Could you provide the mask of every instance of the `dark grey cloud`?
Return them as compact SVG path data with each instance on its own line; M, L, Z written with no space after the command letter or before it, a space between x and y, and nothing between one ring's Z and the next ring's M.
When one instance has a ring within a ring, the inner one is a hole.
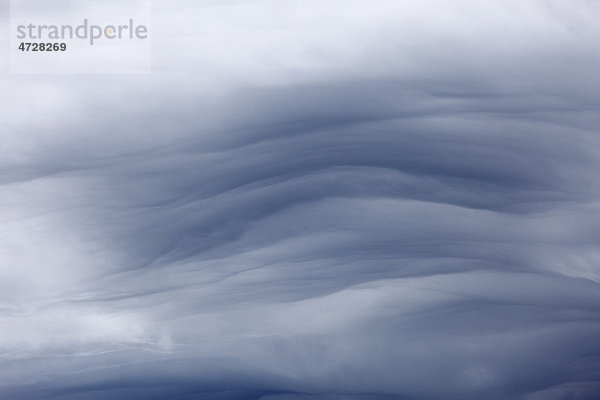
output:
M261 399L265 400L512 399L594 399L599 391L600 363L600 250L598 105L599 59L591 40L599 31L592 22L597 7L584 2L405 2L349 2L346 8L333 1L298 4L257 1L254 8L240 2L190 4L180 1L171 12L156 3L155 73L138 77L9 77L0 83L13 96L2 104L3 147L0 151L0 275L0 397L11 399ZM198 54L179 55L177 45L221 35L220 43L197 42ZM339 15L340 29L314 18ZM185 25L192 15L207 24ZM181 38L175 47L165 45L173 38Z

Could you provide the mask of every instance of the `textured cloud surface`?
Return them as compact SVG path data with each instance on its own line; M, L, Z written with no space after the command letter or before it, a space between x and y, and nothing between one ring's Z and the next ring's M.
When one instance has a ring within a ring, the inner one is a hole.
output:
M2 75L0 126L0 399L249 399L280 400L479 399L596 399L600 390L600 126L598 94L600 90L600 9L594 1L384 1L155 1L153 19L153 74L134 76L36 76Z

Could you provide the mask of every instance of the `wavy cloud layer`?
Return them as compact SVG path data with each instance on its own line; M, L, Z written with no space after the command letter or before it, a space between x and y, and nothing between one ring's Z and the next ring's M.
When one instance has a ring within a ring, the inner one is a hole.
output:
M283 1L154 2L154 72L147 76L4 76L1 118L0 180L0 397L10 399L261 399L265 400L494 399L593 399L600 391L600 219L599 56L596 48L598 7L593 2L531 1Z

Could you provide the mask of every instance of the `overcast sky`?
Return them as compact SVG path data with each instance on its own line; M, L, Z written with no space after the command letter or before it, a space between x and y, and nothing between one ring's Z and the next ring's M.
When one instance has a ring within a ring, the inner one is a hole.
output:
M394 400L475 399L522 400L597 399L600 385L600 3L592 0L174 0L153 0L152 25L152 73L137 75L11 75L5 62L0 79L0 399ZM4 1L0 14L3 27L8 24L8 5ZM3 37L2 51L8 55L8 41Z

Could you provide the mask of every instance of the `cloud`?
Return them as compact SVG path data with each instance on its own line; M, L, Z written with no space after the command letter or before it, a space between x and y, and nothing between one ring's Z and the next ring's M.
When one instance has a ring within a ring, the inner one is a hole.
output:
M155 2L153 19L154 73L140 76L4 76L1 118L0 177L0 397L42 399L334 399L524 399L595 398L598 376L600 251L597 116L598 56L590 38L597 36L596 5L584 2L390 2L361 2Z

